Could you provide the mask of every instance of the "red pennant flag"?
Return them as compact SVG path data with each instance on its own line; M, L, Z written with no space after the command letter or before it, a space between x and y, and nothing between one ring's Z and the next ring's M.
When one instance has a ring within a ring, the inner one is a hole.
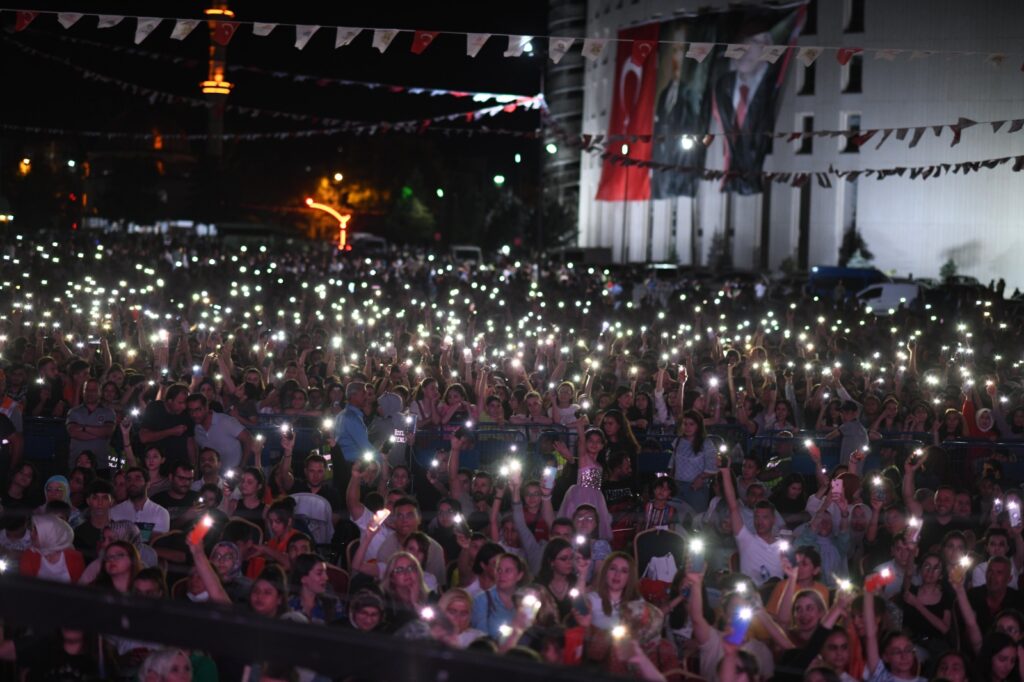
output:
M227 46L233 37L238 27L238 22L224 22L218 21L211 37L213 41L222 46Z
M16 14L16 18L15 31L18 32L25 30L38 15L38 12L32 11L18 11Z
M657 48L657 41L643 40L637 40L633 42L632 49L631 59L637 66L643 66L650 55Z
M421 54L433 41L439 34L439 31L415 31L411 49L412 53L417 54Z
M852 58L856 54L863 52L863 48L838 48L836 57L839 64L845 66Z

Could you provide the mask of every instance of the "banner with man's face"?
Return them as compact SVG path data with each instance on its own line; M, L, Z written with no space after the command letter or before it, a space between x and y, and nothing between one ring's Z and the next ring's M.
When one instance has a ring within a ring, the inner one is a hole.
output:
M609 154L618 156L621 143L613 136L645 133L632 131L649 130L653 132L650 145L629 143L629 158L648 163L637 167L606 160L596 199L614 201L696 195L700 172L708 167L726 172L720 191L753 194L761 193L764 160L771 147L777 114L779 93L792 63L792 46L803 24L806 6L781 9L751 7L648 25L620 32L612 112L609 124ZM645 75L657 70L652 87L629 90L633 34L656 26L660 39L655 64L645 64Z

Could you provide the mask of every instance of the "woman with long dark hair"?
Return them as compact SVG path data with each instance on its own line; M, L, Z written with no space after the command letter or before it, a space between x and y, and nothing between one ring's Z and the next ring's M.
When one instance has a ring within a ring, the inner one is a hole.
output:
M586 571L580 571L577 565L577 554L569 541L556 537L549 541L545 548L541 559L539 571L534 581L545 588L550 594L558 610L559 618L563 619L571 613L572 603L571 591L574 587L582 593L585 589Z
M694 409L684 412L679 423L678 436L673 447L674 452L669 464L669 469L675 479L678 494L695 512L702 513L707 510L710 500L710 484L717 473L717 459L714 444L707 436L703 416Z

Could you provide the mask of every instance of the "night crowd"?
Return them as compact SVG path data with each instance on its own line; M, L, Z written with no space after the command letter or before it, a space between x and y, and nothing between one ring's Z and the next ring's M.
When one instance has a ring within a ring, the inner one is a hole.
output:
M145 235L8 235L0 248L0 600L12 574L146 599L215 603L252 616L362 632L651 680L743 681L1024 680L1024 624L1021 453L1024 449L1024 374L1020 350L1024 319L996 287L942 287L887 316L864 310L847 297L780 289L768 280L501 258L477 265L423 252L371 257L306 244L239 244ZM169 644L86 630L29 628L7 613L0 634L0 672L30 680L325 680L333 671L306 668L300 651L292 661L243 660Z

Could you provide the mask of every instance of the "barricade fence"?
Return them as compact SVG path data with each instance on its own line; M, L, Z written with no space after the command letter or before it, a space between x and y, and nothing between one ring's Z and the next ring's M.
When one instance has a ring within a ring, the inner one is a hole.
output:
M520 459L527 468L538 468L543 457L551 452L551 440L562 440L574 453L577 446L577 430L554 424L524 423L495 427L479 425L472 429L475 436L473 447L461 453L460 464L464 468L494 470L510 457ZM790 450L781 454L789 459L792 472L813 475L813 463L807 453L805 441L810 440L820 449L823 465L831 470L840 462L840 439L827 439L824 431L802 431L783 437L777 432L753 436L739 424L715 424L706 429L731 455L734 462L754 453L765 466L777 455L780 443L791 443ZM970 481L981 474L984 463L995 455L996 475L1014 484L1024 483L1024 441L997 442L979 439L948 440L941 444L948 457L945 466L949 472ZM315 450L328 451L328 430L323 418L277 414L260 414L260 424L246 428L261 443L261 461L264 466L273 466L281 456L281 428L285 423L296 435L295 451L298 459ZM24 455L28 461L67 461L70 443L64 419L44 417L27 417L23 419ZM882 432L883 439L869 441L869 453L861 470L867 471L891 464L901 466L906 455L931 443L932 433L900 432ZM637 473L651 474L667 470L678 436L672 427L656 427L636 433L641 446ZM409 461L427 469L437 457L438 451L448 451L455 427L417 429L414 420L404 429ZM111 446L115 457L121 456L119 448Z

